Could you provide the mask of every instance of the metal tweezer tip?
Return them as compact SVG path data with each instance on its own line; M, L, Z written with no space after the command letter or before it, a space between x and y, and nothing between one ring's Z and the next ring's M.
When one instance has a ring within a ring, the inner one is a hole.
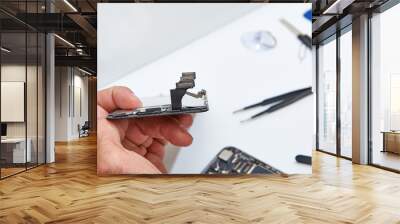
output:
M252 118L250 118L240 121L240 123L244 123L248 122L252 120Z
M244 111L243 107L242 109L240 109L233 111L233 114L243 111Z

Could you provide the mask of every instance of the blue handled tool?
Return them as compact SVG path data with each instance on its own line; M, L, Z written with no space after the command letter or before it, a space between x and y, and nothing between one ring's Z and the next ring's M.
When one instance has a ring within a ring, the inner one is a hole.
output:
M312 10L307 10L309 11L306 11L303 15L307 20L312 21Z

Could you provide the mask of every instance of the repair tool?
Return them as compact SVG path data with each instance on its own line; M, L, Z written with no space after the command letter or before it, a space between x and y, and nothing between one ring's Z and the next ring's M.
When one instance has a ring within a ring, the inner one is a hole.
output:
M280 19L281 23L288 29L297 36L297 37L301 42L302 43L309 49L313 48L312 47L312 41L311 37L299 31L299 30L286 20L284 19Z
M275 103L267 109L261 112L256 114L245 120L241 121L241 123L248 121L249 121L258 117L265 114L271 113L278 110L288 106L312 94L312 87L308 87L306 88L300 89L269 98L266 99L258 103L250 105L238 110L237 110L232 113L237 113L243 111L253 108L257 107L266 106L270 104Z

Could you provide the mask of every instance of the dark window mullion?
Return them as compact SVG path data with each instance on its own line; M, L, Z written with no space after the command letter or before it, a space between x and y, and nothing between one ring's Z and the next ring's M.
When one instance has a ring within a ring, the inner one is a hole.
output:
M25 28L25 78L24 99L25 97L24 104L24 111L25 131L25 170L27 170L27 150L28 146L27 137L27 123L28 125L27 116L27 85L28 61L28 27L26 23ZM25 2L25 21L27 21L27 0Z
M37 112L36 117L36 166L40 165L39 164L39 34L40 33L36 32L36 60L37 58L36 65L36 114ZM39 1L37 0L36 3L36 13L39 13Z
M316 68L315 66L316 72L316 81L315 79L316 85L316 149L319 149L319 108L319 96L320 92L319 87L319 45L316 45L315 49L316 59Z
M337 156L341 157L341 106L340 108L341 98L340 96L341 92L341 73L340 46L340 38L341 34L339 29L336 33L336 152Z
M372 62L371 58L372 54L372 32L371 28L372 12L369 12L368 15L367 28L368 26L367 35L367 47L368 45L367 61L368 71L367 69L368 88L367 93L368 101L367 99L368 105L367 117L368 121L367 129L368 135L368 154L367 158L368 160L368 164L373 164L373 160L372 129L372 72Z

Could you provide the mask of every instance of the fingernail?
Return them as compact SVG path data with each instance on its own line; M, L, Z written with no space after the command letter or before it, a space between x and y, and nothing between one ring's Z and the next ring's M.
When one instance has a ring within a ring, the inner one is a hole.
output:
M185 143L186 146L191 145L193 141L193 137L187 132L185 133L186 145Z

